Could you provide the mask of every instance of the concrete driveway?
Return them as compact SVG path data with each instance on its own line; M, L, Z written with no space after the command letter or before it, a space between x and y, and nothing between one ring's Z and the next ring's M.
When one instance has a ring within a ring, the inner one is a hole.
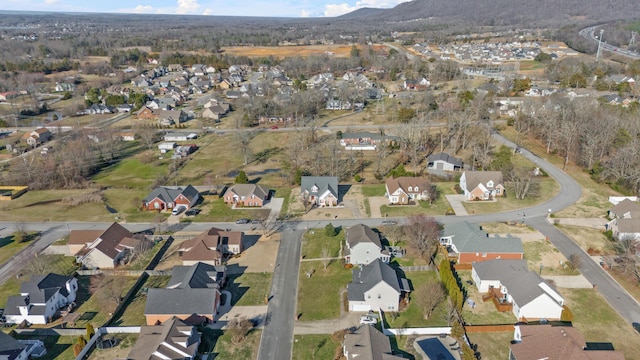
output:
M455 215L463 216L468 214L466 210L463 205L463 203L466 199L465 195L461 194L447 194L449 195L445 195L445 196L451 207L455 213Z

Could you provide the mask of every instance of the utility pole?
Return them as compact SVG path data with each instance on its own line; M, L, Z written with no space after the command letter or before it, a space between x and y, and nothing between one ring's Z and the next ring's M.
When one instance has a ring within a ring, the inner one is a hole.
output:
M596 61L599 61L600 57L601 59L602 45L602 41L604 29L600 29L600 35L598 39L599 40L597 52L596 57Z
M635 37L636 39L637 32L633 31L632 32L630 41L629 46L630 47L635 44Z

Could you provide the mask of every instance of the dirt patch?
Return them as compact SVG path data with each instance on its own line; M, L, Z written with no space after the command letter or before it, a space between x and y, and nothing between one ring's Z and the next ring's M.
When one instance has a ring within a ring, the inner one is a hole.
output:
M270 237L261 236L259 240L237 257L232 258L228 261L228 265L232 265L237 264L239 267L244 268L244 272L272 272L275 265L280 239L280 233L270 235ZM252 235L259 235L256 233Z

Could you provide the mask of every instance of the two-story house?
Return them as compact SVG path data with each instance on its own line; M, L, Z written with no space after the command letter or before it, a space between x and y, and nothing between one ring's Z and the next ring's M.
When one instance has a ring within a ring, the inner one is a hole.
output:
M25 321L34 324L45 324L51 322L57 313L59 309L70 304L75 301L78 288L78 283L76 278L50 273L46 275L35 275L31 277L29 281L23 282L20 289L20 295L9 297L5 306L4 315L8 323L14 323L19 324Z
M367 312L371 310L375 311L379 310L386 311L398 311L400 303L401 297L410 291L410 287L408 281L404 278L400 278L394 269L380 259L377 259L367 265L353 269L352 276L352 282L347 285L349 311L354 312Z
M431 199L432 186L429 180L423 177L401 177L395 178L391 177L386 180L385 186L386 190L386 194L390 204L399 205L404 205L413 203L417 200L423 200L427 201Z
M346 229L345 241L345 261L347 264L360 265L366 265L379 258L382 262L387 263L390 261L390 254L388 250L381 242L380 236L369 227L362 224L358 224Z
M301 198L305 201L319 207L332 206L336 206L340 199L339 194L338 179L337 177L323 176L303 176L301 179Z
M459 186L468 200L491 200L504 195L505 191L502 171L464 171L460 177Z

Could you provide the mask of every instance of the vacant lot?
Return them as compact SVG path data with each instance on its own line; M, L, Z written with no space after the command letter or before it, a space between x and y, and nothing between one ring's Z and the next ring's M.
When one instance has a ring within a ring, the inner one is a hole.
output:
M577 243L585 250L593 254L611 254L613 251L613 244L605 235L603 231L599 231L591 228L573 226L559 225L558 228L564 233Z
M301 314L301 320L308 321L330 319L335 319L340 316L342 304L341 295L341 290L346 289L347 284L351 281L352 273L350 269L345 269L341 261L334 261L325 270L321 262L302 262L300 266L298 300L297 304L298 308L297 312ZM312 277L307 277L307 273L313 271Z
M351 45L307 45L303 46L289 46L267 47L254 46L250 47L226 47L222 50L228 54L236 56L259 57L266 57L273 56L277 58L292 57L304 57L324 55L330 55L338 57L350 57Z
M303 259L313 259L327 257L337 257L339 254L341 246L344 242L345 236L345 231L338 227L339 232L337 235L333 236L328 235L325 229L313 229L304 234L301 255Z
M331 335L323 335L298 335L294 336L292 356L292 360L323 359L333 359L337 352L341 350L342 339L336 339L336 342Z

